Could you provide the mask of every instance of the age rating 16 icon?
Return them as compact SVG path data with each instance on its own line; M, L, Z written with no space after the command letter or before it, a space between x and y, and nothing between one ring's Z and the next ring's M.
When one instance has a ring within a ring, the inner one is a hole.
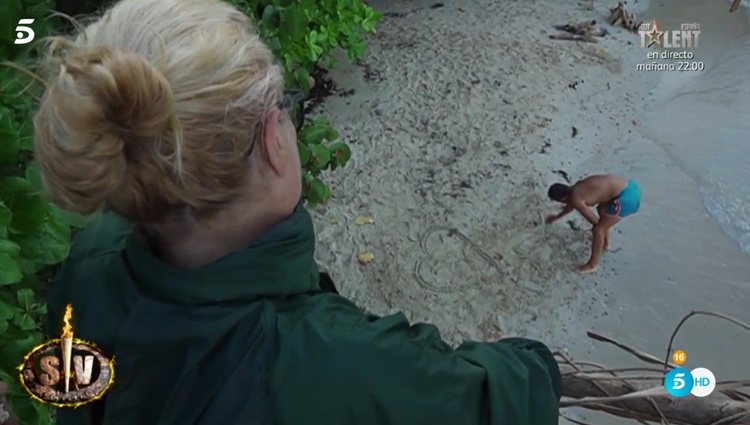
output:
M716 384L715 376L709 369L703 368L697 368L690 370L680 367L671 370L665 377L664 385L667 392L674 397L684 397L690 394L697 397L705 397L709 395L714 391ZM674 364L683 365L687 359L686 352L679 350L673 353L672 358Z

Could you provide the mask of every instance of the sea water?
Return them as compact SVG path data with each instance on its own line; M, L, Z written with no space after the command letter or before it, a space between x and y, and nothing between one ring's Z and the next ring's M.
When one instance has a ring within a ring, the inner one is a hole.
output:
M692 18L702 24L701 45L694 58L706 64L703 71L665 73L655 92L655 98L660 111L654 115L661 118L662 122L650 122L668 141L662 145L695 181L701 194L706 210L743 253L750 254L750 71L750 38L746 10L728 14L728 7L718 7L714 1L715 12L707 16L702 14ZM689 9L677 12L672 21L691 14ZM669 129L658 128L661 124L676 127ZM694 2L697 7L705 7Z
M710 71L696 76L692 87L684 87L684 91L703 91L696 95L696 108L712 109L717 117L716 121L707 124L702 133L711 134L700 151L695 153L703 158L700 164L696 164L695 171L706 208L730 238L736 241L743 252L750 254L750 75L745 71L750 69L750 37L744 36L736 42L732 49L726 51Z

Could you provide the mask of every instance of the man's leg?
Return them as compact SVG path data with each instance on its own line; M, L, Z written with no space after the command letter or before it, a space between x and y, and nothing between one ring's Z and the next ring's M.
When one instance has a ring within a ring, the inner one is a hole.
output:
M603 251L608 251L609 245L609 231L606 231L604 236Z
M590 273L595 271L598 267L601 255L608 238L608 234L611 227L615 225L620 219L619 217L607 214L600 215L599 223L592 228L592 250L590 259L587 263L578 267L577 270L582 273Z
M597 210L600 221L601 220L603 216L607 215L607 205L603 204L599 204L597 207ZM609 247L609 228L605 233L603 248L604 251L607 251ZM592 242L593 244L593 239Z

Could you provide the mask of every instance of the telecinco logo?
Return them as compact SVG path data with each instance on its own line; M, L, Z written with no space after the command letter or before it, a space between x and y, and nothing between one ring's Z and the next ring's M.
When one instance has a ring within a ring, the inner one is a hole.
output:
M689 370L679 367L670 371L665 377L664 385L667 392L674 397L684 397L691 394L697 397L705 397L709 395L714 391L716 384L715 376L711 371L705 368L697 368ZM685 363L687 359L686 352L679 350L673 354L672 358L674 363L681 365Z
M35 35L34 30L30 27L26 25L33 25L34 19L29 18L25 18L19 20L18 24L15 30L16 32L16 39L13 44L27 44L34 40Z

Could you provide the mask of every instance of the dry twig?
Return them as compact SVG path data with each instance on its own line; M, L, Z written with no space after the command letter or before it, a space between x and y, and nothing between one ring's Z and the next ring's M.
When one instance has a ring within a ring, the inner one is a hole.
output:
M618 5L610 9L610 14L608 18L609 23L614 26L621 26L627 29L632 32L637 32L642 22L636 21L635 15L631 13L626 11L623 3L618 1Z
M739 7L741 3L741 0L733 0L729 10L730 13L735 12Z

